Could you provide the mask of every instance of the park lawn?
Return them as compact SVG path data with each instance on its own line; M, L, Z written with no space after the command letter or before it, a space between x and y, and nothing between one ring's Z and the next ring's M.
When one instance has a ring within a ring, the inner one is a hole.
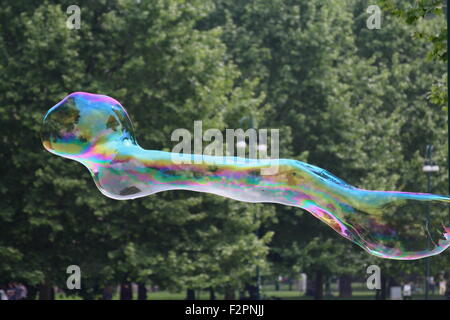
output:
M296 300L312 300L313 298L295 290L289 290L289 286L286 284L280 284L279 290L276 290L274 285L264 285L261 294L264 300L265 299ZM363 283L353 283L352 286L353 290L351 298L342 298L338 297L337 287L333 284L331 284L331 288L332 294L324 297L324 300L375 300L375 292L370 290L366 289ZM148 292L147 300L184 300L186 296L185 291L177 292L173 292L162 290L163 291L152 292ZM66 295L58 293L56 296L56 300L81 300L81 297L73 295ZM205 291L196 291L197 300L209 300L209 292ZM444 297L437 295L430 295L430 300L443 300ZM422 294L413 294L413 300L421 300L424 298ZM222 300L224 295L218 292L216 294L216 300ZM113 300L119 300L118 292L113 296ZM236 291L236 297L240 296Z

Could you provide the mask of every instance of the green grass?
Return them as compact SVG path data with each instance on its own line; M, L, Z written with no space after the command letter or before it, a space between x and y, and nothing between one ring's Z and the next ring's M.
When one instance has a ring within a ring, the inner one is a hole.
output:
M306 296L304 294L294 290L289 290L289 286L286 284L280 284L279 290L277 291L274 285L264 285L261 293L264 299L270 299L277 298L283 300L312 300L312 297ZM339 298L338 295L336 285L332 283L331 287L332 295L323 297L326 300L375 300L375 292L366 289L364 283L353 283L352 285L353 293L351 298ZM181 300L185 299L185 291L179 292L160 291L156 292L148 292L148 300ZM67 296L63 294L56 294L56 300L80 300L81 298L77 296ZM209 300L209 292L205 291L196 291L197 299L200 300ZM443 300L444 297L437 295L430 295L430 300ZM423 294L413 294L413 300L421 300L424 298ZM223 299L223 294L216 293L216 299L220 300ZM113 296L113 300L118 300L119 298L117 293ZM236 297L240 296L236 291Z

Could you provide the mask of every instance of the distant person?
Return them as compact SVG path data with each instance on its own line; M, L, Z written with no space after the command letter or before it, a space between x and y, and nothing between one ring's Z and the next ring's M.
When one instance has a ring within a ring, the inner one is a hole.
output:
M450 300L450 281L447 281L446 286L445 296L446 300Z
M406 283L403 287L403 296L404 300L412 300L412 286L410 282L408 283Z
M106 286L103 291L102 299L105 300L112 300L113 293L112 295L113 290L112 286L108 285L110 286Z
M27 298L28 292L28 291L25 285L24 284L19 282L17 285L17 287L19 290L16 294L18 298L18 300L23 300Z
M9 282L6 292L8 300L16 300L16 291L15 286L13 282L11 282L10 284Z
M13 300L21 300L22 294L23 294L23 290L19 285L17 282L13 282L14 293L15 299Z
M7 294L6 293L5 288L2 284L2 286L0 286L0 300L8 300Z
M122 285L121 283L120 298L122 300L133 300L133 295L132 290L131 283L123 283Z
M429 288L431 292L432 295L434 295L435 287L435 281L433 276L430 276L429 279Z
M444 296L446 291L446 281L443 279L441 279L439 283L439 294L440 296Z

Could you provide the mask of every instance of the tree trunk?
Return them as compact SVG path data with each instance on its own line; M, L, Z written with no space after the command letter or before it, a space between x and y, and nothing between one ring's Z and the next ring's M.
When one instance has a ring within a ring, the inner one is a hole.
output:
M28 294L26 300L36 300L38 294L39 288L38 286L29 286L31 285L27 286L28 292Z
M352 297L352 282L351 275L341 275L339 279L339 297L342 298L348 298Z
M197 299L195 297L195 290L191 289L187 289L186 294L186 300L193 300Z
M133 296L132 287L130 282L126 282L121 284L120 293L120 300L133 300Z
M235 292L234 288L227 286L225 289L225 294L224 299L227 300L235 300Z
M323 300L323 275L322 271L317 271L316 274L315 282L314 299L317 300Z
M255 285L251 284L247 284L246 287L247 293L248 291L248 296L250 300L257 300L258 298L258 289Z
M209 299L212 300L216 300L215 291L213 288L209 288L209 292L210 296Z
M378 300L386 300L387 296L387 289L386 282L386 278L382 273L380 277L381 284L381 288L380 290L376 290L376 294L375 299Z
M111 285L107 285L103 290L102 296L102 300L112 300L113 294L113 287Z
M144 283L138 283L138 300L147 300L147 289Z
M53 300L54 298L54 289L50 282L51 281L46 280L44 283L39 286L39 300Z
M332 296L331 285L331 277L329 276L327 276L325 282L325 297L330 297Z

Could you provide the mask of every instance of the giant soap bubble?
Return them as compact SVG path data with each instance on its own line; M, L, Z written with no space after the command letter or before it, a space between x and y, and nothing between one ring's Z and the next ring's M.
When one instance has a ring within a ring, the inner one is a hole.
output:
M60 156L78 161L88 168L99 190L108 197L121 200L138 198L162 191L178 189L210 193L241 201L275 203L302 208L329 226L345 238L357 244L371 254L384 258L407 260L417 259L438 254L450 246L450 228L443 225L448 211L449 197L440 195L390 191L370 191L353 187L321 168L297 161L277 158L278 171L271 175L261 174L261 170L272 165L272 159L240 159L225 157L189 155L193 161L182 163L174 161L174 153L142 149L137 143L130 118L119 102L108 96L77 92L66 97L47 112L44 118L42 137L44 147L50 152ZM425 223L426 212L430 215L429 224Z

